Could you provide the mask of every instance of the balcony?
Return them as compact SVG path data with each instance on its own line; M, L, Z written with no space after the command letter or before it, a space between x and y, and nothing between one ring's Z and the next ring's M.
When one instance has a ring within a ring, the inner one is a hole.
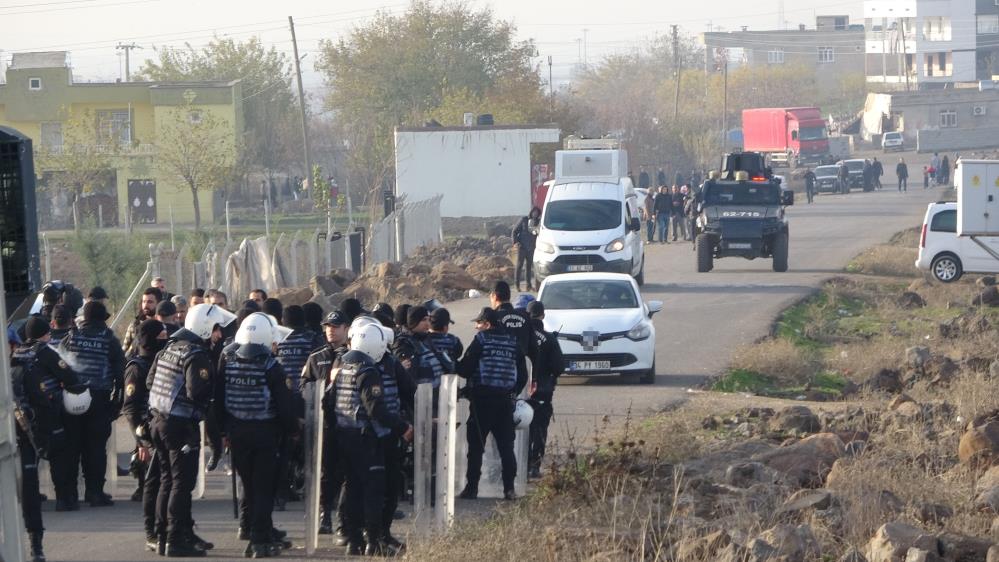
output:
M157 150L156 145L145 143L141 143L134 145L96 144L88 145L72 145L73 149L81 153L96 154L116 156L152 156L156 154ZM60 145L48 146L42 145L41 149L53 155L62 155L67 148L65 145Z

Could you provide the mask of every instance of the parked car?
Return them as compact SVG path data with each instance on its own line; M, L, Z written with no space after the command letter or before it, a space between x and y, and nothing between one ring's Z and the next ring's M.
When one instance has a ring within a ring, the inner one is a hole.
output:
M882 147L884 152L895 151L904 151L904 140L901 132L886 132L882 137Z
M545 306L545 329L557 333L565 359L566 375L596 375L601 374L638 375L643 384L655 383L655 328L651 317L662 309L662 301L642 302L638 285L631 275L616 273L573 273L551 275L542 282L538 298Z
M865 161L862 159L848 159L837 162L837 166L845 163L848 170L849 186L844 190L845 194L849 192L849 188L858 187L863 188L863 172Z
M833 165L824 165L815 168L814 173L816 176L816 193L828 192L831 193L837 193L841 191L841 187L838 177L839 166Z
M915 264L917 268L929 272L937 280L944 283L954 282L961 278L964 273L999 273L999 261L986 248L994 252L999 252L999 237L977 237L977 241L967 236L957 236L957 204L953 202L929 203L922 227L918 258Z

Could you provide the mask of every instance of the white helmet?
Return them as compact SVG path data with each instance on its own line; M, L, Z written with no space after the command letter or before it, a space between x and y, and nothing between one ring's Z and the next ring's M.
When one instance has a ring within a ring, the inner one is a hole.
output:
M238 344L256 344L269 347L274 343L278 343L284 340L292 331L291 329L281 326L273 316L264 313L256 312L247 316L240 325L235 335L234 341Z
M348 338L351 338L355 332L366 326L373 325L381 328L388 338L387 346L391 346L394 340L394 331L388 328L384 327L380 321L374 317L369 315L362 315L355 318L348 329Z
M91 404L91 394L89 388L85 388L82 392L78 393L71 392L67 390L63 392L63 405L66 412L72 415L81 415L87 412Z
M217 305L211 304L203 303L194 306L189 309L186 317L184 327L198 337L204 340L210 339L215 326L218 325L222 327L228 326L232 321L236 319L236 315L224 309Z
M380 361L386 352L392 340L392 332L377 323L368 323L358 327L352 326L350 338L350 349L362 352L369 356L372 360L376 362Z
M518 399L515 404L513 415L514 425L514 429L524 429L529 427L533 419L534 411L533 407L526 401L521 399Z

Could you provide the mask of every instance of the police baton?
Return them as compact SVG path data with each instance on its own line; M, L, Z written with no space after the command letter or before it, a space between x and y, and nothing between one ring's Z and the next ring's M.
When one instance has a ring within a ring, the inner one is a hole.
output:
M233 511L234 519L238 520L239 516L237 491L236 472L232 458L231 447L226 447L225 451L228 457L228 463L230 472L231 480Z

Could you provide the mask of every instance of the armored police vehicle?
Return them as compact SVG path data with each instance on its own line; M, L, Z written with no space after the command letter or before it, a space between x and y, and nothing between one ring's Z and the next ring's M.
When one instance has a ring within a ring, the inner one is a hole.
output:
M788 222L785 216L785 207L793 204L793 191L782 189L779 179L762 174L751 176L748 170L723 170L721 178L710 179L703 184L699 199L695 242L698 272L712 271L714 259L733 256L739 256L747 259L772 258L774 271L785 272L788 266Z

